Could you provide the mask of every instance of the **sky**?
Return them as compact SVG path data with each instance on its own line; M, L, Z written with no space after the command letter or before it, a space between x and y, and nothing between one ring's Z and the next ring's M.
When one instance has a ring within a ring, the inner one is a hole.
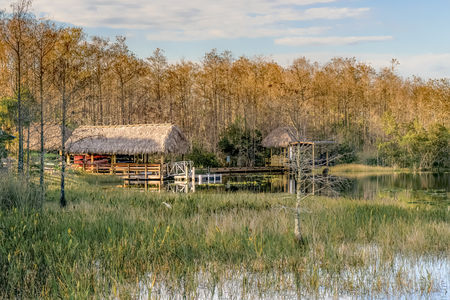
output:
M168 59L173 62L182 59L200 61L205 54L215 48L220 52L228 50L237 58L243 55L250 57L258 55L268 56L285 67L296 58L303 56L310 60L325 63L334 57L354 57L359 61L370 63L376 70L389 66L393 57L399 61L397 72L404 77L419 76L423 78L450 78L450 40L447 34L450 23L450 1L446 0L259 0L108 0L33 0L33 11L37 17L48 17L69 26L80 26L90 35L107 37L113 40L119 35L127 37L127 45L140 58L149 57L156 48L163 49ZM9 11L12 1L0 0L0 7Z

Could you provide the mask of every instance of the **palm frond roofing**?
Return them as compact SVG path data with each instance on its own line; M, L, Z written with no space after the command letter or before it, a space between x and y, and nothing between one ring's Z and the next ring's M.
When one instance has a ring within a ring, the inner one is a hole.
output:
M125 154L129 155L163 153L173 153L184 154L189 151L189 143L179 127L172 124L145 124L143 125L128 125L106 126L81 126L74 131L71 137L66 143L66 148L69 153L76 154Z
M287 126L283 127L280 127L272 131L267 137L262 140L262 146L268 148L284 148L290 145L299 143L310 144L334 144L337 142L331 141L310 141L306 139L304 135L299 132L295 127L291 126Z

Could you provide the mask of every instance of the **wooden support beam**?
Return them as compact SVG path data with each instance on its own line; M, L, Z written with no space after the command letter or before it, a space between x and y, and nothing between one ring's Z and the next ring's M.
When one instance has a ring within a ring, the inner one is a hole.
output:
M192 178L193 192L195 192L195 167L193 167L192 170Z
M130 164L127 164L127 169L128 179L128 183L130 186Z
M145 169L144 174L145 182L144 180L145 184L145 190L149 189L148 188L148 180L147 182L148 176L147 178L148 171L148 167L146 163L145 165Z
M185 166L185 175L186 181L185 179L186 185L186 193L188 193L189 183L189 168L187 164Z
M315 163L315 146L316 145L312 144L312 170L313 180L312 187L313 191L312 192L314 196L315 194L315 177L314 173Z
M163 173L162 175L163 164L160 164L159 167L159 174L160 178L159 187L159 192L161 192L161 186L163 183ZM164 157L162 154L161 161L162 162L164 162Z

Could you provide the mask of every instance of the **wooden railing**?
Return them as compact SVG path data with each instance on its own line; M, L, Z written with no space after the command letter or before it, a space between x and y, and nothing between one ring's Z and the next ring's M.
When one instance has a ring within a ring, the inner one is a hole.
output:
M162 181L164 177L164 171L160 164L147 164L127 163L105 164L101 164L88 162L82 165L83 169L89 172L96 173L112 174L120 176L124 179L130 181L130 180L147 182L148 181Z
M285 157L283 156L285 155L274 155L270 158L266 158L265 160L265 164L266 166L279 167L283 167L288 165L289 163L289 159Z

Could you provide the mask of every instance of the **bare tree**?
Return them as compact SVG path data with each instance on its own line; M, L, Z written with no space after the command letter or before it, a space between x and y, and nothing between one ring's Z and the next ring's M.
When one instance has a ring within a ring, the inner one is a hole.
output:
M90 73L86 69L86 65L84 52L87 51L87 46L84 42L84 35L81 30L73 29L67 29L62 32L61 38L57 46L57 50L59 54L59 59L55 62L53 70L53 83L59 92L60 96L60 103L59 108L61 119L61 151L60 155L61 163L61 183L60 204L61 208L66 206L65 189L65 173L66 161L65 140L66 134L65 130L67 109L71 99L81 90L86 87L90 79Z
M40 173L41 201L43 202L45 197L44 178L44 158L45 154L44 125L46 120L44 106L46 96L49 97L49 85L48 81L49 73L49 69L57 58L54 49L62 31L62 29L57 27L54 22L46 19L34 20L32 35L33 50L33 59L35 62L35 72L38 79L39 91L39 104L40 126Z
M23 149L23 114L22 101L23 77L26 73L26 60L30 53L30 43L29 36L30 22L33 17L29 10L32 2L31 0L19 0L11 5L13 11L10 15L2 11L0 13L0 37L3 43L6 44L11 52L14 63L14 70L13 89L14 93L17 98L19 144L18 167L18 172L19 174L23 173L24 152Z

